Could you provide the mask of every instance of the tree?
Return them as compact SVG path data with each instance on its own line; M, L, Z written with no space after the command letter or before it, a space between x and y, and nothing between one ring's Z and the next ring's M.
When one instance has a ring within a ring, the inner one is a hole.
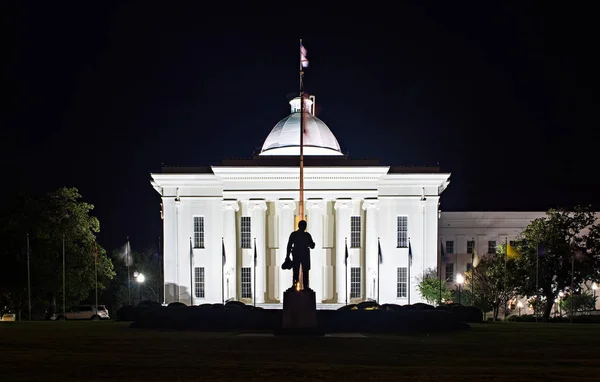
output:
M95 287L95 261L97 253L98 288L103 290L114 275L112 263L105 255L104 249L96 243L95 234L99 232L99 223L96 217L90 215L93 205L81 201L81 196L76 188L62 188L56 191L40 197L28 195L18 195L13 206L4 212L0 229L0 237L3 243L0 254L4 266L0 269L0 296L19 311L27 304L27 265L26 239L29 234L31 289L32 302L61 303L63 298L63 272L62 257L64 237L65 254L66 294L65 299L68 306L75 304L86 298Z
M497 246L497 254L485 254L481 256L478 266L472 270L466 273L466 278L465 289L473 290L474 298L477 302L477 306L485 310L492 309L494 320L497 320L500 312L505 306L507 302L515 296L515 279L512 273L513 268L510 263L505 262L506 249L504 245ZM504 312L506 316L510 312ZM507 267L505 273L505 266Z
M514 274L519 282L517 286L519 294L532 297L537 296L543 297L546 302L543 312L543 320L548 321L556 297L561 291L570 290L572 281L576 291L583 282L590 281L598 282L600 278L600 227L596 224L596 218L590 208L577 207L571 210L560 209L548 211L545 217L533 220L523 231L516 245L520 254L518 258L510 261L514 266ZM538 244L542 250L542 255L538 257ZM570 272L573 264L575 273Z
M437 274L437 270L434 268L430 268L423 273L418 279L418 283L417 287L422 297L430 304L438 303L440 299L440 290L441 292L441 298L442 302L450 300L452 297L452 293L447 287L445 282L441 282Z

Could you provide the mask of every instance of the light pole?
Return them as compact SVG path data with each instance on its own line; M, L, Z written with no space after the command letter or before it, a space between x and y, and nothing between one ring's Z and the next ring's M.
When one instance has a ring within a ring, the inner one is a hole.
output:
M595 283L592 283L593 296L594 306L594 310L596 310L596 290L598 289L598 285L594 282Z
M518 311L519 316L521 316L521 310L523 306L522 302L520 301L517 303Z
M140 303L142 302L143 298L142 290L142 286L145 280L145 276L141 273L135 272L134 275L135 280L139 283L140 293Z
M461 293L462 285L464 282L464 276L460 273L459 272L456 276L456 283L458 287L458 302L460 305L461 301Z

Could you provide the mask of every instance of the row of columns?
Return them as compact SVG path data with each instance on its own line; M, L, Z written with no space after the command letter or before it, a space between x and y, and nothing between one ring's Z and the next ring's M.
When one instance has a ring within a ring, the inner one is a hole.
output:
M350 238L350 218L353 208L353 201L349 199L337 199L334 205L336 230L335 246L336 250L335 273L335 285L337 294L332 296L339 304L350 300L350 267L360 265L360 256L349 256L347 267L345 261L346 238ZM256 239L257 261L252 273L254 293L257 303L264 303L267 286L266 241L266 200L248 200L248 212L251 217L252 249ZM310 286L316 293L317 302L329 297L324 295L325 287L323 279L325 252L323 248L324 216L326 209L326 201L321 199L308 199L306 203L308 229L317 245L311 256ZM282 302L284 291L292 285L290 271L281 270L280 266L285 259L289 234L298 227L294 227L296 203L293 199L280 199L275 203L278 232L279 247L276 251L276 270L273 274L274 295ZM224 200L222 204L223 216L223 237L226 259L224 266L225 275L223 288L226 299L237 297L237 247L236 214L240 208L238 200ZM364 275L366 298L378 299L377 281L379 277L378 256L378 242L376 220L376 214L379 207L378 199L363 199L362 207L366 212L365 237L365 266Z

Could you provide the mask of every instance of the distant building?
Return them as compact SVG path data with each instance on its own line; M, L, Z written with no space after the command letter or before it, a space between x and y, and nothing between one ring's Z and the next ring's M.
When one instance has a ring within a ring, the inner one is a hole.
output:
M423 302L417 288L417 277L430 268L440 267L448 283L453 284L455 275L468 269L473 247L482 255L507 240L513 240L532 219L544 215L538 212L439 212L440 196L448 185L450 174L440 172L437 167L389 167L370 160L354 160L343 154L337 140L326 124L314 115L314 98L306 98L304 143L305 165L305 213L316 247L311 253L310 287L316 292L317 302L321 308L333 308L370 299L385 303L405 304ZM265 141L260 154L249 160L227 160L216 166L201 168L167 167L152 175L152 185L162 197L164 232L164 275L166 303L178 301L188 304L214 303L232 299L267 307L281 307L283 292L292 285L292 271L281 269L289 235L293 231L298 210L299 185L300 97L291 100L291 114L277 123ZM440 240L445 247L447 256L446 264L439 265ZM412 266L409 260L409 247L412 254ZM345 260L346 246L348 252L347 267Z

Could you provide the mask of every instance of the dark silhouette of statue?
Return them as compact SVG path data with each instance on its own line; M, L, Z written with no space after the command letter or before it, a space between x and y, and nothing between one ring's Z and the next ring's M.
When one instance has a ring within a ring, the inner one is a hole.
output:
M293 287L295 287L299 281L299 276L300 266L302 266L303 282L304 288L308 288L309 284L310 258L310 249L315 249L315 244L310 234L306 232L307 224L306 220L301 220L298 224L298 230L291 233L288 241L286 259L289 259L290 253L292 254L293 264Z

